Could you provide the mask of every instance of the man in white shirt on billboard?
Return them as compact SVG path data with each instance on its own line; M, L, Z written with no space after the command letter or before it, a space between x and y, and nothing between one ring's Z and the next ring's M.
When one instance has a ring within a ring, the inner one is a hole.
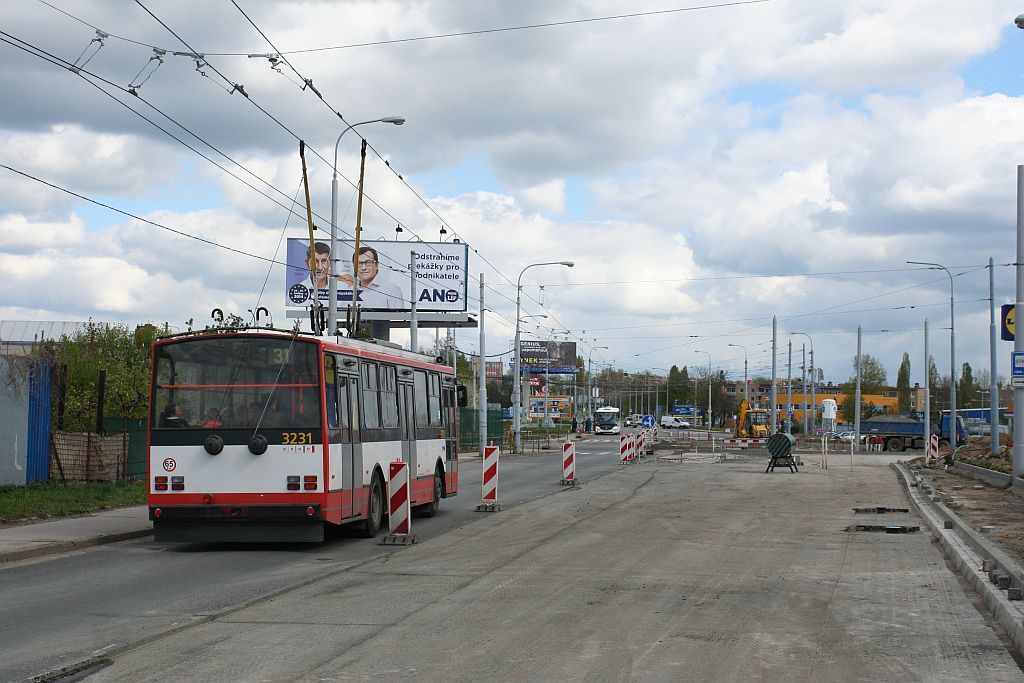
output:
M370 309L400 310L409 307L400 287L389 281L379 274L379 254L373 247L361 246L357 260L360 295L359 300L363 308ZM339 280L351 289L354 280L351 275L343 274L338 276Z

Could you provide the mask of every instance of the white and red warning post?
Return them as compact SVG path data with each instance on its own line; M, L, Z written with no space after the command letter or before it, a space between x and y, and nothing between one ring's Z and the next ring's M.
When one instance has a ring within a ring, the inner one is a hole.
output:
M562 446L562 474L561 485L575 486L576 481L575 476L575 444L567 440Z

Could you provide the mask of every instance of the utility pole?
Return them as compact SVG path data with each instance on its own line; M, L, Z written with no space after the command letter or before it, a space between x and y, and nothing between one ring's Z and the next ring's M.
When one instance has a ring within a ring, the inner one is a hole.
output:
M770 430L773 434L777 429L777 391L776 385L777 377L777 317L773 315L772 330L772 361L771 368L772 372L770 392L770 412L771 426Z
M861 326L858 324L857 339L856 373L855 408L855 450L860 450L860 434L861 412L861 396L862 364L861 343L862 339Z
M788 342L788 367L787 390L787 405L786 428L786 433L792 433L792 427L793 406L792 393L792 343L790 339Z
M479 406L479 453L482 459L484 455L484 449L487 443L487 404L485 336L484 273L480 273L479 281L480 289L479 340L479 358L480 370L478 398Z
M809 433L808 429L807 376L807 366L806 345L802 343L802 360L801 364L802 376L801 382L803 391L803 432L805 436Z
M999 404L997 382L997 368L995 311L994 290L994 268L993 257L989 258L990 310L990 448L990 452L994 458L1000 451L999 418Z
M924 320L924 366L925 370L924 379L924 428L926 443L926 450L931 438L930 409L930 362L928 344L929 333L928 328L928 319Z

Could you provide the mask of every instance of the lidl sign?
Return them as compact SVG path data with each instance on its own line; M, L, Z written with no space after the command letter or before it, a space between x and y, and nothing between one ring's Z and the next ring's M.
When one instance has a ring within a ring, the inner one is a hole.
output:
M1014 341L1015 337L1015 304L1005 304L1001 306L1001 339L1007 341Z

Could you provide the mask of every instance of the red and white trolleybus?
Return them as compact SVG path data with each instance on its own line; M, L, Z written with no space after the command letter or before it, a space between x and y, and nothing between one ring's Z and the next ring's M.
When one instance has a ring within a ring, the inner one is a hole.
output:
M386 509L387 463L401 459L409 465L411 503L421 515L436 515L440 499L456 495L458 489L457 406L466 404L464 388L456 385L452 368L384 343L342 338L322 338L269 329L194 333L159 340L154 346L149 430L148 503L156 541L323 541L325 525L357 524L365 536L376 536Z

